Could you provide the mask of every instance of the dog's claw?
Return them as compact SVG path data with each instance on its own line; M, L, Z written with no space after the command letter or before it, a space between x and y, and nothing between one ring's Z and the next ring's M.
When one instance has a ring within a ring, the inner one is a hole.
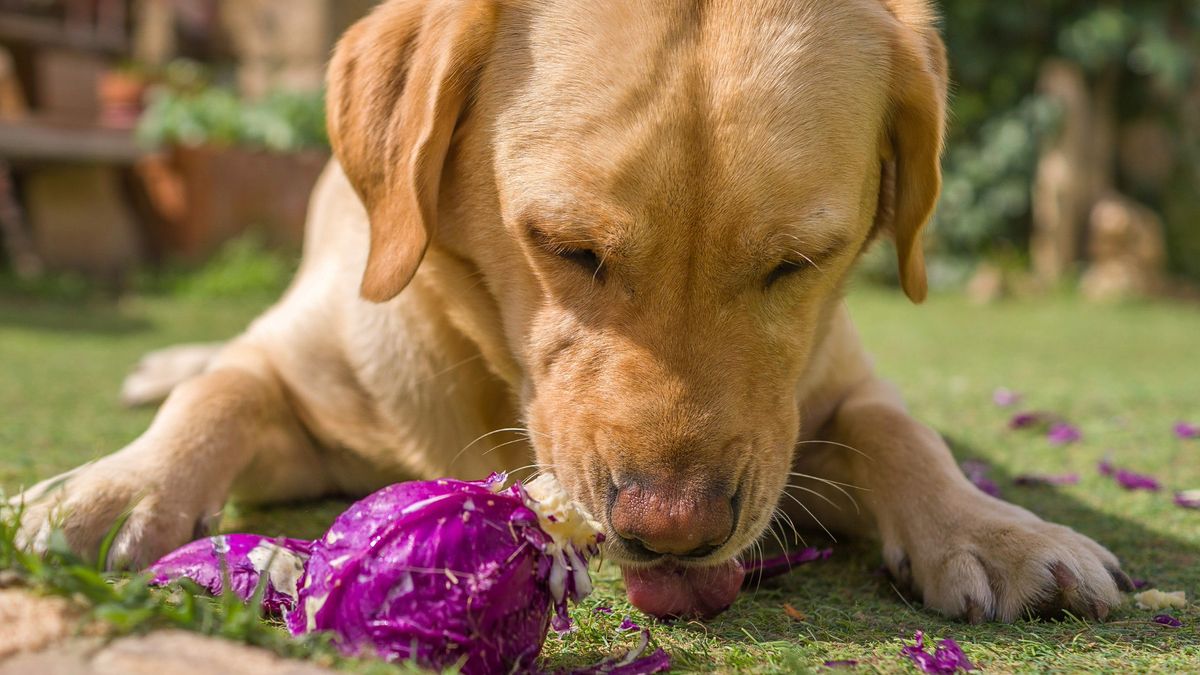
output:
M1058 587L1063 593L1070 593L1075 591L1078 586L1078 578L1063 562L1059 561L1054 563L1051 567L1051 572Z
M966 596L964 600L964 618L967 623L974 625L982 623L986 618L984 613L982 604L970 596Z
M1108 568L1109 573L1120 590L1127 593L1132 592L1136 590L1136 586L1130 577L1122 570L1118 568Z
M911 565L911 559L906 555L897 566L896 575L896 581L900 584L906 587L911 587L913 582L912 570Z

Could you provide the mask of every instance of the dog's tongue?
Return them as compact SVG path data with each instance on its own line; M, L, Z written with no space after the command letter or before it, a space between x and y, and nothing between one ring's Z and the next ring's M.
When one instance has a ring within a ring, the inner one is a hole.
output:
M737 597L745 575L743 567L738 562L730 562L720 566L700 568L679 566L668 564L647 568L625 568L623 573L629 600L637 608L650 615L660 618L711 618L727 609Z

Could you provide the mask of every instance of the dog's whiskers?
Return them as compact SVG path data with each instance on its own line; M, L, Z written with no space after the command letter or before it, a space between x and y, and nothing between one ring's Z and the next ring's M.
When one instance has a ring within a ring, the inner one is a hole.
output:
M799 441L795 445L819 444L830 445L850 450L860 455L866 459L872 461L874 461L872 457L857 448L844 443L820 439L811 439L813 440Z
M510 445L523 442L528 443L530 439L526 436L495 445L480 455L485 456L497 450Z
M820 492L803 486L793 484L789 484L785 487L803 491L814 495L821 499L832 506L839 511L844 510L841 506ZM847 494L846 496L850 499L858 512L861 513L857 503L854 499Z
M792 518L782 509L778 506L775 506L774 522L786 523L790 528L794 537L794 543L804 543L803 538L800 534Z
M468 358L451 365L444 369L434 373L426 378L420 383L424 384L427 383L471 363L479 360L483 358L483 354L477 354Z
M825 495L813 489L793 484L787 484L787 488L797 489L814 495L829 504L834 508L840 511L844 509L841 506Z
M822 268L813 261L811 257L799 251L793 249L789 249L789 252L803 259L819 272L823 272Z
M818 525L830 538L830 539L837 544L838 540L832 533L814 513L797 497L789 492L786 491L783 493L797 503Z
M481 435L469 443L460 450L450 462L450 466L453 466L461 457L465 453L478 442L494 435L502 433L517 433L525 436L529 433L527 429L521 428L507 427L494 430Z
M839 483L838 480L832 480L818 476L811 476L807 473L801 473L794 471L787 475L799 478L807 478L811 480L815 480L819 483L823 483L840 492L854 505L854 512L859 513L863 513L863 509L858 508L858 501L844 488L849 488L853 490L861 490L864 492L870 492L870 490L848 483Z

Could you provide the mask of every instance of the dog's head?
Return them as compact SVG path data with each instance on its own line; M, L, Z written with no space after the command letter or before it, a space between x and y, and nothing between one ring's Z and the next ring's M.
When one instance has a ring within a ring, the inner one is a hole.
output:
M912 0L761 2L502 2L498 0L391 1L353 29L338 48L330 73L330 126L335 152L371 217L371 248L361 293L373 301L388 301L405 288L431 244L479 277L448 292L449 301L487 318L469 329L496 357L516 388L537 455L610 529L609 556L628 568L720 571L764 533L786 482L800 425L798 388L853 262L877 233L895 240L904 290L918 302L927 292L919 237L938 196L946 85L944 52L923 2ZM665 613L702 612L719 603L697 587L694 600L651 598L642 603ZM721 571L709 585L731 587L738 579Z

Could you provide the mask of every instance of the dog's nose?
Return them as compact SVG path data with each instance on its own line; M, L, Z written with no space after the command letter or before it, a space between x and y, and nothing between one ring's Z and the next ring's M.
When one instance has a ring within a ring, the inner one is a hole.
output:
M709 496L695 497L668 489L650 489L637 484L618 490L610 511L610 521L616 534L635 548L643 548L650 553L683 557L703 557L725 543L732 533L735 519L735 506L732 498L721 496Z

